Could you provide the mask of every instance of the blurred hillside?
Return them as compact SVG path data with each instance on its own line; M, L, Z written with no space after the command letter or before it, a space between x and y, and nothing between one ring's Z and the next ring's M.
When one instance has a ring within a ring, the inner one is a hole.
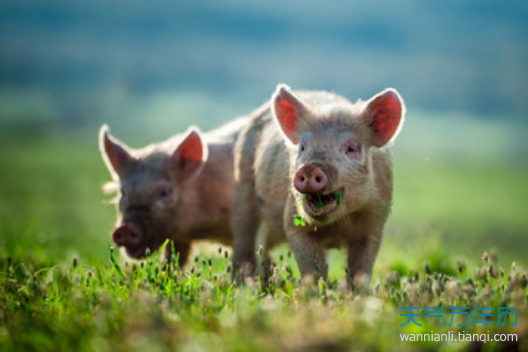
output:
M528 102L524 87L528 77L528 5L524 0L492 1L482 0L430 2L414 0L390 1L337 1L323 4L319 1L287 2L277 0L244 2L231 0L219 2L164 1L150 2L143 1L111 2L99 0L85 2L57 1L3 1L0 6L0 129L9 134L41 134L54 130L93 133L99 124L106 122L127 136L134 136L140 143L169 136L166 131L181 131L192 122L206 129L249 111L268 98L277 83L284 82L295 88L334 90L352 99L367 98L389 85L399 89L416 119L427 118L432 111L440 121L444 115L469 116L470 125L492 123L490 130L495 131L497 123L507 130L524 131ZM518 154L525 151L516 137L507 135L508 142ZM443 140L443 135L436 130L439 142ZM440 127L451 129L451 124L444 123Z

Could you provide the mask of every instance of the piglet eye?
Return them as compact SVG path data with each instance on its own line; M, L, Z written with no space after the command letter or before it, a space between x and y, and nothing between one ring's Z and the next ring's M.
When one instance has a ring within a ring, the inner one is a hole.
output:
M306 148L306 147L305 143L301 143L300 146L300 148L299 148L301 152L304 152Z
M340 150L344 153L349 157L358 160L361 158L361 145L358 143L354 141L349 141L343 144Z
M156 198L160 199L164 199L168 198L171 194L171 189L167 187L161 187L157 189L155 194Z
M361 149L359 145L349 145L346 150L347 153L357 153L361 151Z

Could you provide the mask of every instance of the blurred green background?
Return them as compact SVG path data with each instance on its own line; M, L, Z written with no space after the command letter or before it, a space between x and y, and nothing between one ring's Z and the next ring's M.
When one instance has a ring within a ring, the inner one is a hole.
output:
M268 99L276 84L282 81L294 88L332 90L353 100L366 99L388 86L397 88L407 102L408 113L405 126L394 147L395 183L394 205L377 265L423 262L424 258L436 258L439 263L458 258L476 259L483 250L497 248L501 260L528 263L528 207L528 148L526 143L528 103L525 86L528 81L528 6L525 1L397 1L284 2L276 0L248 2L230 0L219 2L108 2L99 0L87 2L47 1L1 1L0 15L0 250L6 255L68 261L73 255L88 263L106 261L115 213L100 188L109 177L97 149L97 130L102 123L108 123L115 135L136 148L185 130L190 123L207 130L248 112Z

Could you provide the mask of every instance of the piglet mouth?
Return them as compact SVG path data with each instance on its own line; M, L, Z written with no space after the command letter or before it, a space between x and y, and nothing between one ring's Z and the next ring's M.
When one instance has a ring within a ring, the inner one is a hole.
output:
M344 195L344 191L343 189L333 192L320 193L312 194L304 194L303 203L303 209L310 217L315 218L323 218L337 209L341 203Z
M144 247L125 247L127 255L132 258L137 259L142 259L146 257L146 248Z

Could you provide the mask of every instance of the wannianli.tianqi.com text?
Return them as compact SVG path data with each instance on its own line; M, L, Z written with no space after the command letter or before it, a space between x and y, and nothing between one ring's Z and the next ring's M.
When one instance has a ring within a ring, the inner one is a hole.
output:
M472 342L479 341L484 343L491 342L519 341L517 334L508 334L504 333L500 334L499 333L495 334L485 333L479 334L473 333L473 334L461 332L455 333L451 331L441 334L432 332L430 333L402 334L400 334L401 341L420 341L443 342L441 341L454 342L460 341L465 342Z

